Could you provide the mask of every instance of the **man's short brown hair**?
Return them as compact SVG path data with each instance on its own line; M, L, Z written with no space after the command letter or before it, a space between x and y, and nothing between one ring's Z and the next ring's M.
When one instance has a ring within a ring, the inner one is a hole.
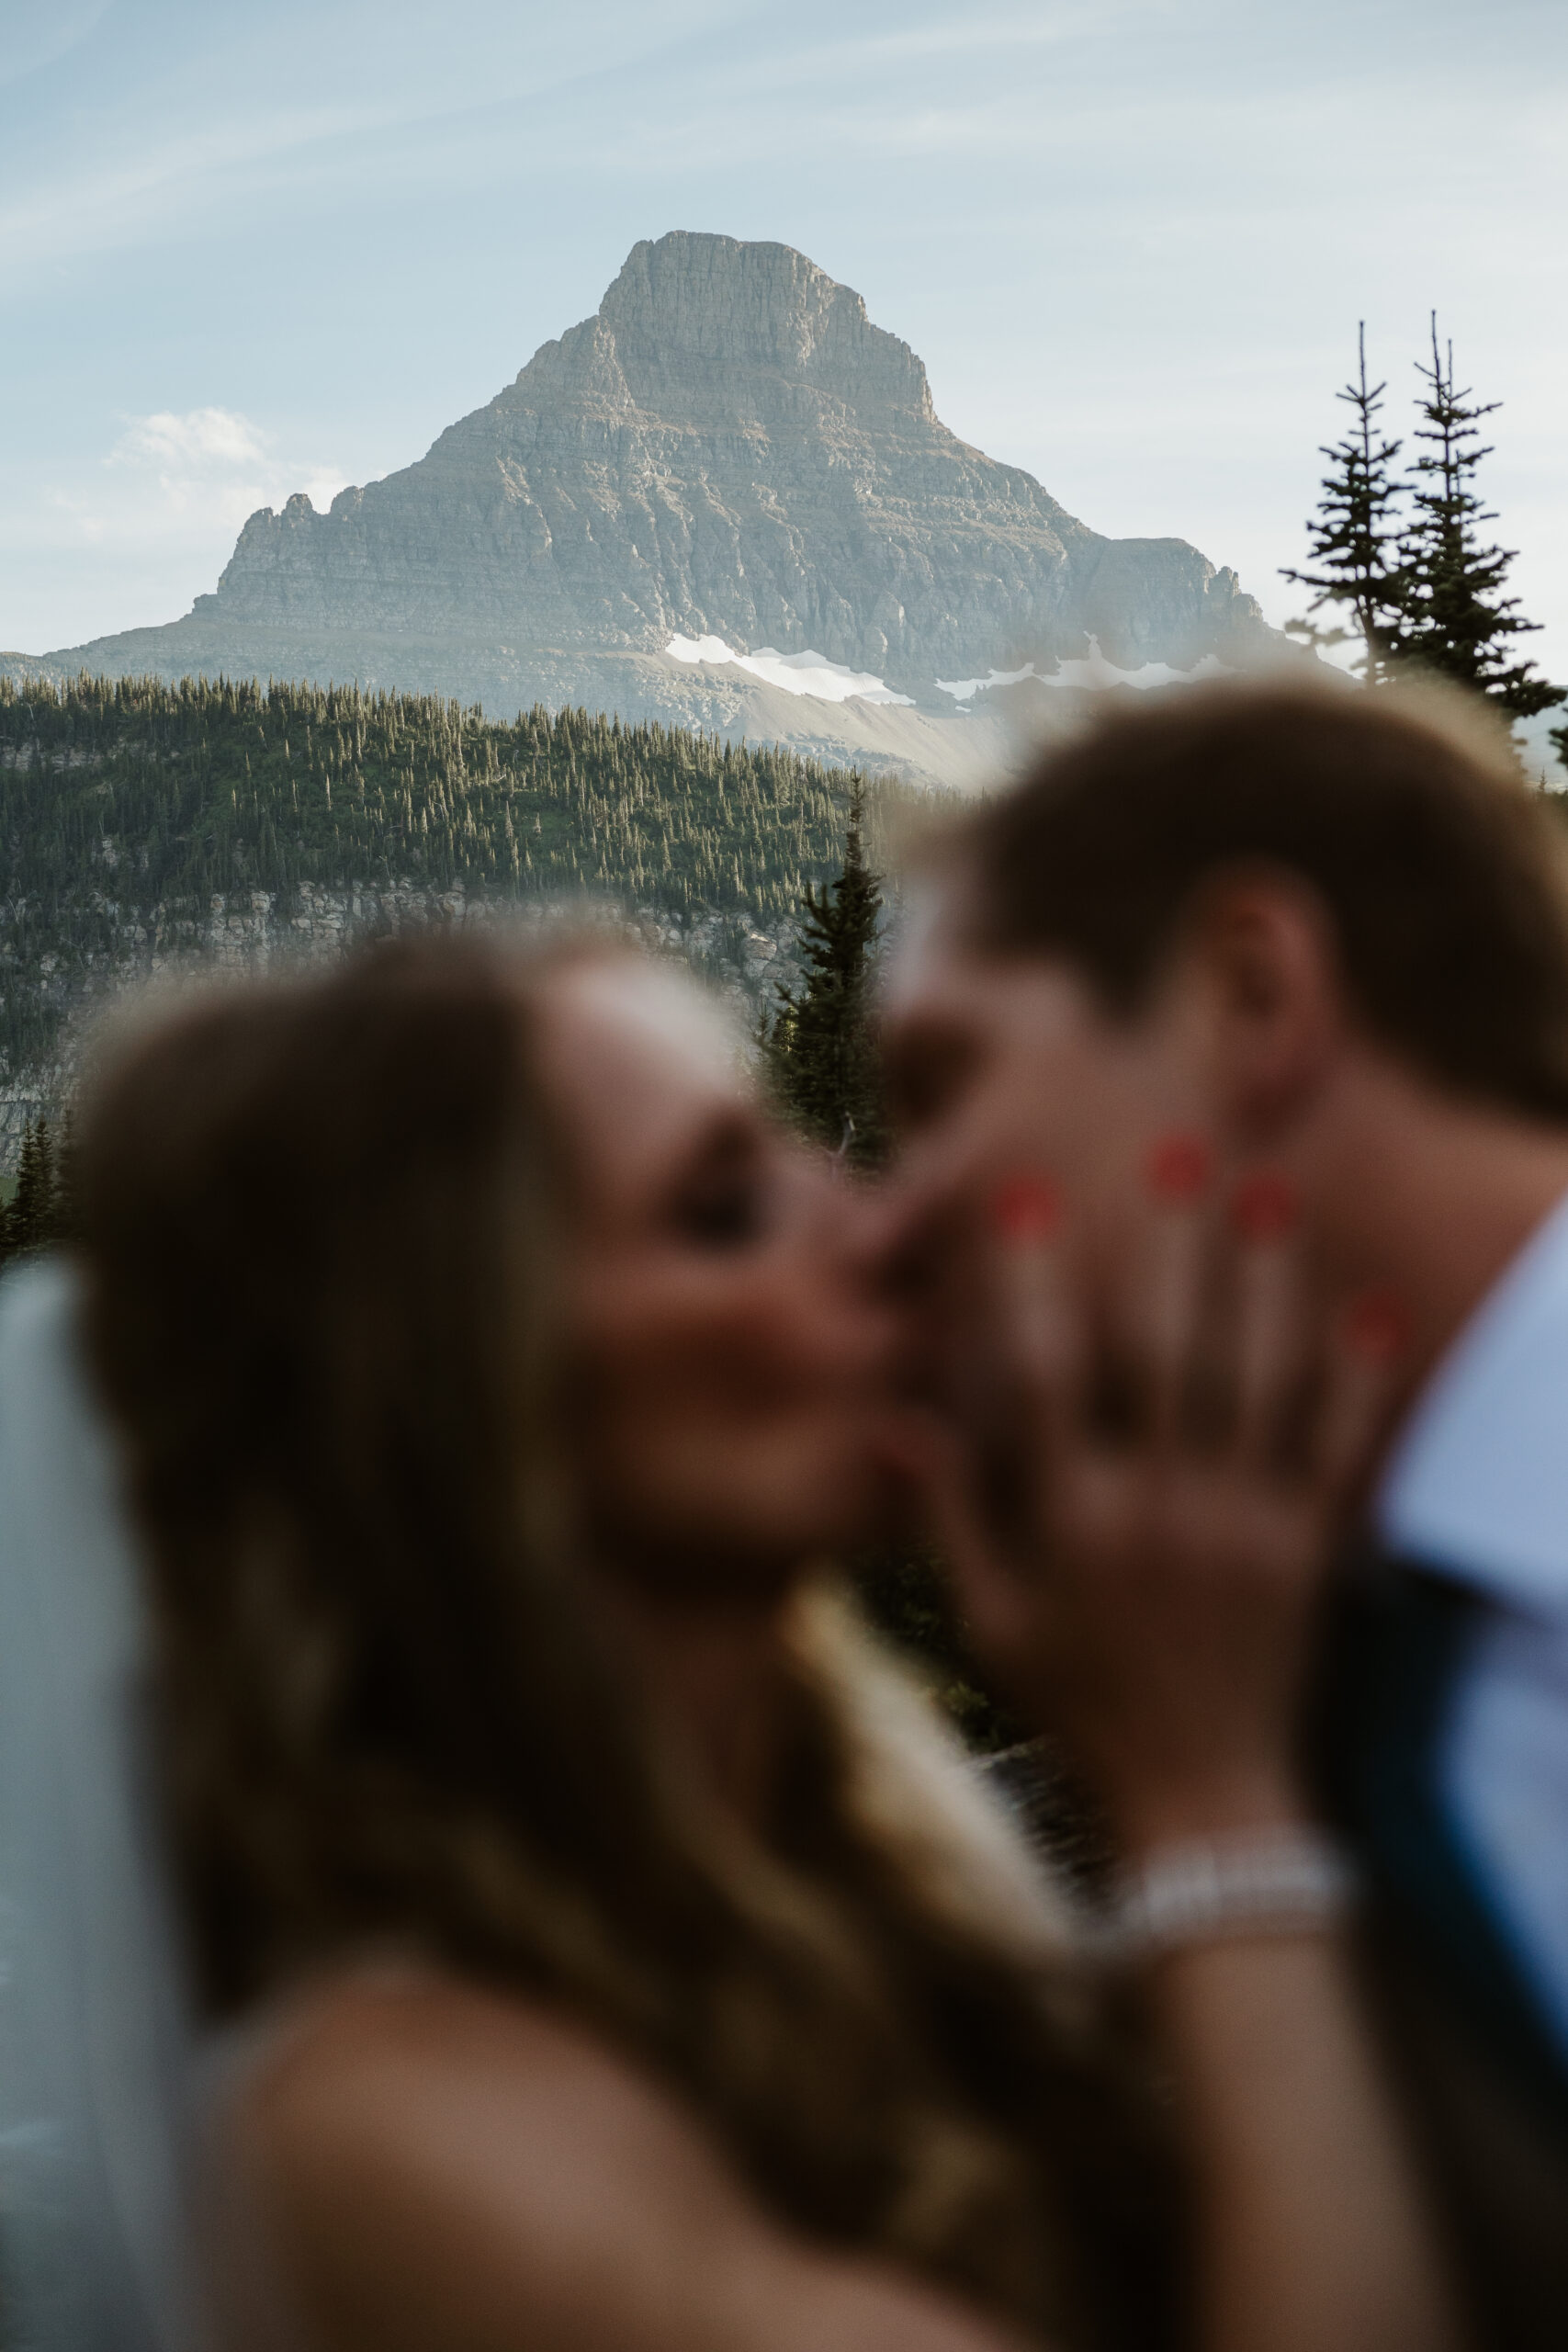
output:
M1312 679L1205 684L1117 708L1064 748L1051 751L1017 788L978 810L965 832L978 897L974 932L988 952L1057 956L1082 969L1111 1009L1131 1012L1150 995L1204 886L1228 871L1273 868L1307 886L1330 917L1348 996L1367 1034L1440 1085L1532 1115L1568 1120L1568 852L1549 805L1527 782L1510 741L1486 712L1432 691L1364 690Z

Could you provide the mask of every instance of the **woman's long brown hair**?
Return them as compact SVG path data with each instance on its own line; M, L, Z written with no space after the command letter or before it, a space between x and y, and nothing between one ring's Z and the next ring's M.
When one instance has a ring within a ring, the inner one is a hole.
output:
M897 2257L1062 2344L1154 2344L1165 2286L1149 2138L1137 2093L1065 1973L1053 1976L1007 1927L934 1891L916 1849L942 1847L941 1826L919 1820L903 1844L867 1819L898 1814L898 1745L866 1730L886 1670L833 1611L805 1610L788 1755L769 1840L748 1841L705 1815L664 1754L573 1570L568 1449L557 1411L563 1303L555 1294L567 1186L530 1063L528 962L496 944L426 937L374 950L321 978L224 991L167 1017L108 1061L85 1114L82 1154L89 1348L119 1433L150 1571L168 1798L198 1979L215 2017L243 2012L312 1969L393 1943L482 1979L561 2001L668 2077L704 2111L757 2190L799 2228Z

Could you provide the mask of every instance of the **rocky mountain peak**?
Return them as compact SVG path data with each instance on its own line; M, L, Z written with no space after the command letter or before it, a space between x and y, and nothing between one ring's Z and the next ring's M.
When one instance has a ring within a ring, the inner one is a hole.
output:
M443 433L423 458L379 481L341 492L322 515L300 494L249 518L217 588L185 620L43 658L59 665L348 680L455 694L506 716L536 699L791 734L799 722L725 655L818 656L961 733L953 695L995 676L1051 675L1091 650L1125 672L1247 660L1273 641L1252 598L1186 541L1106 538L1066 512L1035 478L963 442L936 414L921 360L902 339L870 322L863 297L788 245L680 230L635 245L592 315L541 346L507 388ZM694 678L689 649L716 644L723 681Z
M791 247L769 242L744 242L716 234L677 231L635 246L601 303L598 318L614 338L616 358L638 403L660 407L712 384L733 401L737 383L805 381L854 407L905 410L927 421L934 416L924 366L904 341L871 324L863 299Z

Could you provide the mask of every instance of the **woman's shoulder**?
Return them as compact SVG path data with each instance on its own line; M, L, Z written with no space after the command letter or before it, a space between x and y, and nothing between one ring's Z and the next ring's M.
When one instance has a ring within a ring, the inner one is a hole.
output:
M238 2172L301 2337L335 2352L389 2352L446 2343L575 2352L602 2344L626 2352L686 2352L706 2346L774 2352L803 2343L868 2352L1002 2352L997 2338L924 2289L862 2264L816 2254L774 2227L677 2096L587 2029L544 2005L432 1969L358 1969L307 1988L274 2012L237 2076L227 2117Z
M230 2071L220 2125L231 2178L240 2188L252 2258L260 2245L289 2306L305 2317L304 2338L345 2352L451 2340L498 2345L568 2335L604 2301L604 2281L622 2261L660 2269L653 2231L668 2229L671 2212L725 2210L733 2199L721 2162L671 2097L594 2034L540 2002L488 1988L432 1966L351 1969L302 1988L269 2011Z
M361 2136L387 2160L389 2132L400 2149L406 2126L423 2142L441 2124L463 2126L466 2140L499 2127L509 2143L527 2122L580 2136L612 2111L619 2130L637 2113L675 2130L685 2121L665 2092L592 2030L540 1999L492 1987L432 1963L384 1962L344 1969L306 1984L272 2007L244 2038L233 2075L231 2108L246 2136L298 2164L321 2142L341 2160Z
M312 2075L321 2067L355 2070L368 2059L378 2070L389 2054L408 2060L458 2061L479 2044L546 2055L591 2046L583 2029L523 1993L493 1988L444 1965L410 1959L372 1958L321 1973L298 1984L264 2011L256 2021L251 2044L253 2077L275 2090L287 2090L298 2074Z

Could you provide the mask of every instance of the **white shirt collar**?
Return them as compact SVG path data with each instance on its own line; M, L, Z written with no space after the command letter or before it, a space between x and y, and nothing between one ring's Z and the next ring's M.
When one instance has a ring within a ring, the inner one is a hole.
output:
M1506 1268L1438 1364L1398 1440L1378 1493L1374 1514L1382 1542L1402 1556L1448 1570L1507 1606L1555 1614L1568 1611L1568 1196L1563 1197Z

